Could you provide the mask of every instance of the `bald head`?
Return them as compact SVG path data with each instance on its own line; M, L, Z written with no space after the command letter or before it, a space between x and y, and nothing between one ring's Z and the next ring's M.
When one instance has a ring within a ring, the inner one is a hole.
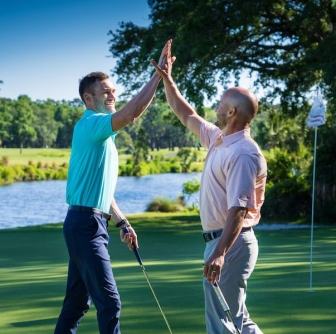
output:
M228 109L235 108L237 116L248 123L254 118L257 113L258 109L258 101L257 97L253 93L246 89L241 87L232 87L224 92L222 98L222 102Z

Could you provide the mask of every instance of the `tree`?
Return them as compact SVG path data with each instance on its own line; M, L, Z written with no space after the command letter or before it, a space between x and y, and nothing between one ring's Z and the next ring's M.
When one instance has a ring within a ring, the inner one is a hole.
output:
M83 114L83 108L81 104L78 99L74 99L73 103L64 101L57 103L54 117L57 122L59 126L55 146L61 148L67 148L71 147L72 135L75 124L78 120Z
M180 165L181 163L182 171L182 172L186 173L190 172L192 163L197 161L198 158L197 153L197 152L189 148L183 148L178 151L177 155L181 160Z
M54 118L55 111L56 107L55 101L49 99L46 101L39 101L35 104L35 108L36 122L35 120L34 125L37 134L36 147L52 147L56 140L59 124Z
M202 108L205 95L210 99L217 93L216 82L226 87L233 77L238 80L245 70L257 76L256 85L265 89L269 97L273 99L280 96L283 107L294 114L307 97L306 93L315 85L320 85L326 97L336 105L336 58L331 56L336 52L336 7L331 0L256 0L252 2L248 0L233 1L229 0L149 0L151 24L147 27L140 27L130 22L121 22L115 32L111 31L110 50L113 57L117 58L117 64L113 71L118 77L118 82L131 91L139 88L153 70L148 60L152 58L158 59L162 45L169 38L173 39L173 54L178 57L174 67L174 77L180 88L195 105L198 109Z
M22 154L23 145L26 140L36 138L36 132L33 126L34 117L31 99L25 95L19 96L17 101L14 102L13 109L14 112L13 119L11 126L11 134L18 144L20 148L20 154Z
M11 122L13 118L13 116L10 109L11 109L11 100L7 99L0 99L0 147L2 144L4 140L10 139L10 135L9 130Z

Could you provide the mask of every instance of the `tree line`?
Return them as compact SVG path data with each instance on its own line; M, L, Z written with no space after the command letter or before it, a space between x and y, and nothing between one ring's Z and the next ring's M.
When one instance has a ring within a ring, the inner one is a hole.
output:
M296 116L288 117L287 111L282 106L261 102L258 115L251 125L252 136L263 150L268 164L268 175L266 195L267 200L263 209L263 216L275 220L283 219L308 220L311 212L311 197L314 149L314 130L306 127L306 120L312 103L302 106ZM194 170L192 164L200 159L195 152L199 147L199 139L183 127L166 102L157 98L139 120L120 131L116 138L117 148L130 155L129 161L120 170L120 175L139 175L162 172L184 172L201 170L200 162ZM70 148L74 124L82 116L84 108L81 100L65 101L32 101L28 96L24 95L15 100L0 98L0 139L1 147L31 147ZM336 175L336 162L334 158L336 149L336 130L334 114L327 108L327 123L318 128L318 136L316 158L316 215L320 221L335 223ZM177 150L174 155L178 160L158 158L151 159L151 151L163 149ZM66 176L66 165L52 172L49 165L47 174L51 177ZM216 120L215 108L204 108L204 118L211 122ZM34 177L31 166L28 180ZM121 108L125 102L119 102L117 109Z
M81 100L75 99L72 101L56 101L49 99L45 101L32 101L27 95L22 95L15 100L0 98L0 147L23 147L40 148L44 147L57 148L67 148L71 147L72 134L74 126L77 121L83 114L84 106ZM117 137L117 147L126 149L128 153L135 153L135 151L145 151L147 147L152 150L161 148L188 147L197 146L196 137L183 129L169 122L171 112L167 104L156 100L151 105L146 113L140 120L120 131ZM117 104L117 108L121 108L125 102L121 102Z

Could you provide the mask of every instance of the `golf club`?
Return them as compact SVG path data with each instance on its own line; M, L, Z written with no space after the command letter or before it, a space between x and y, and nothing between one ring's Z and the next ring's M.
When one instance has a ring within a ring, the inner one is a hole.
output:
M165 316L158 300L151 284L149 278L147 274L141 258L139 253L134 243L135 242L132 242L133 248L134 253L142 269L147 281L149 286L156 301L159 308L164 319L170 334L172 334L172 332L169 324ZM129 233L129 229L127 227L123 227L122 229L124 233Z
M216 281L212 286L223 308L230 320L233 324L237 333L240 334L241 334L240 330L238 328L235 323L231 313L228 305L220 288Z

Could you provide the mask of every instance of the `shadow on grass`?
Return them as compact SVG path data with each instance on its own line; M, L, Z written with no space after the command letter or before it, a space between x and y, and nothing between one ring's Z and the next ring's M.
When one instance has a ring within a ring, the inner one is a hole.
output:
M43 319L35 320L19 322L13 323L11 324L13 327L24 328L41 327L40 326L50 325L54 326L57 320L57 318L45 318Z

